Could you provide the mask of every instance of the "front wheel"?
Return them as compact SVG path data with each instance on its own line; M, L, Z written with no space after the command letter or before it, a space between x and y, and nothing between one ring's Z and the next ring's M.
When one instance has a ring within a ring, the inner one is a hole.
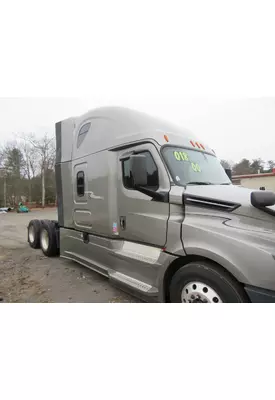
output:
M213 263L202 261L196 261L188 264L179 269L172 278L170 286L170 301L173 303L243 303L249 301L247 296L242 287L229 273Z

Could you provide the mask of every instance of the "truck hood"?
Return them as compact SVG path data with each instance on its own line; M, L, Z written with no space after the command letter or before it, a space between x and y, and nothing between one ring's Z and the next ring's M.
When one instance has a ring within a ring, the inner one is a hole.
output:
M254 190L238 186L232 185L215 185L201 186L197 185L191 186L191 185L186 188L185 195L192 197L196 197L207 200L207 199L219 202L220 201L224 202L235 203L236 206L231 212L235 214L259 219L264 220L275 222L275 217L267 213L252 206L251 201L251 194ZM275 211L275 206L268 207L268 208Z

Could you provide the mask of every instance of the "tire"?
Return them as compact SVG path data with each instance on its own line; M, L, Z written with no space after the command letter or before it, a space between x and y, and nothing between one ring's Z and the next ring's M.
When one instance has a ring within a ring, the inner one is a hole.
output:
M217 303L221 302L226 303L242 303L249 302L248 298L241 285L227 272L220 267L215 265L214 263L202 261L196 261L188 264L179 269L172 278L170 286L170 301L173 303L201 302L206 303L210 302Z
M40 220L34 219L29 222L28 229L27 228L28 234L28 242L30 246L31 247L35 249L41 248L40 247L40 238L41 222Z
M54 222L49 220L42 220L41 226L40 239L40 243L43 254L48 257L55 257L59 255L59 252L57 240L57 233L56 226Z

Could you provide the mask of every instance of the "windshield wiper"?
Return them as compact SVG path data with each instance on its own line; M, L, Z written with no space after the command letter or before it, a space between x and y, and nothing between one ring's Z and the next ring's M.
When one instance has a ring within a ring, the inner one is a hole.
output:
M212 183L210 182L204 182L200 181L202 182L198 181L191 181L193 182L189 182L185 185L187 186L188 185L212 185Z

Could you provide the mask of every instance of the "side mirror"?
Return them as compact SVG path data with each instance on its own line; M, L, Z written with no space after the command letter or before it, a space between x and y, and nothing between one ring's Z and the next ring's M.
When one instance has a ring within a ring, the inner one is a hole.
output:
M275 205L275 193L270 191L256 191L251 193L251 203L254 207L258 208L267 207Z
M232 181L232 170L227 168L226 170L225 168L225 171L230 180Z
M146 162L146 158L144 155L140 154L138 155L132 155L130 158L130 169L133 181L134 188L136 186L146 186L147 184L147 175Z

